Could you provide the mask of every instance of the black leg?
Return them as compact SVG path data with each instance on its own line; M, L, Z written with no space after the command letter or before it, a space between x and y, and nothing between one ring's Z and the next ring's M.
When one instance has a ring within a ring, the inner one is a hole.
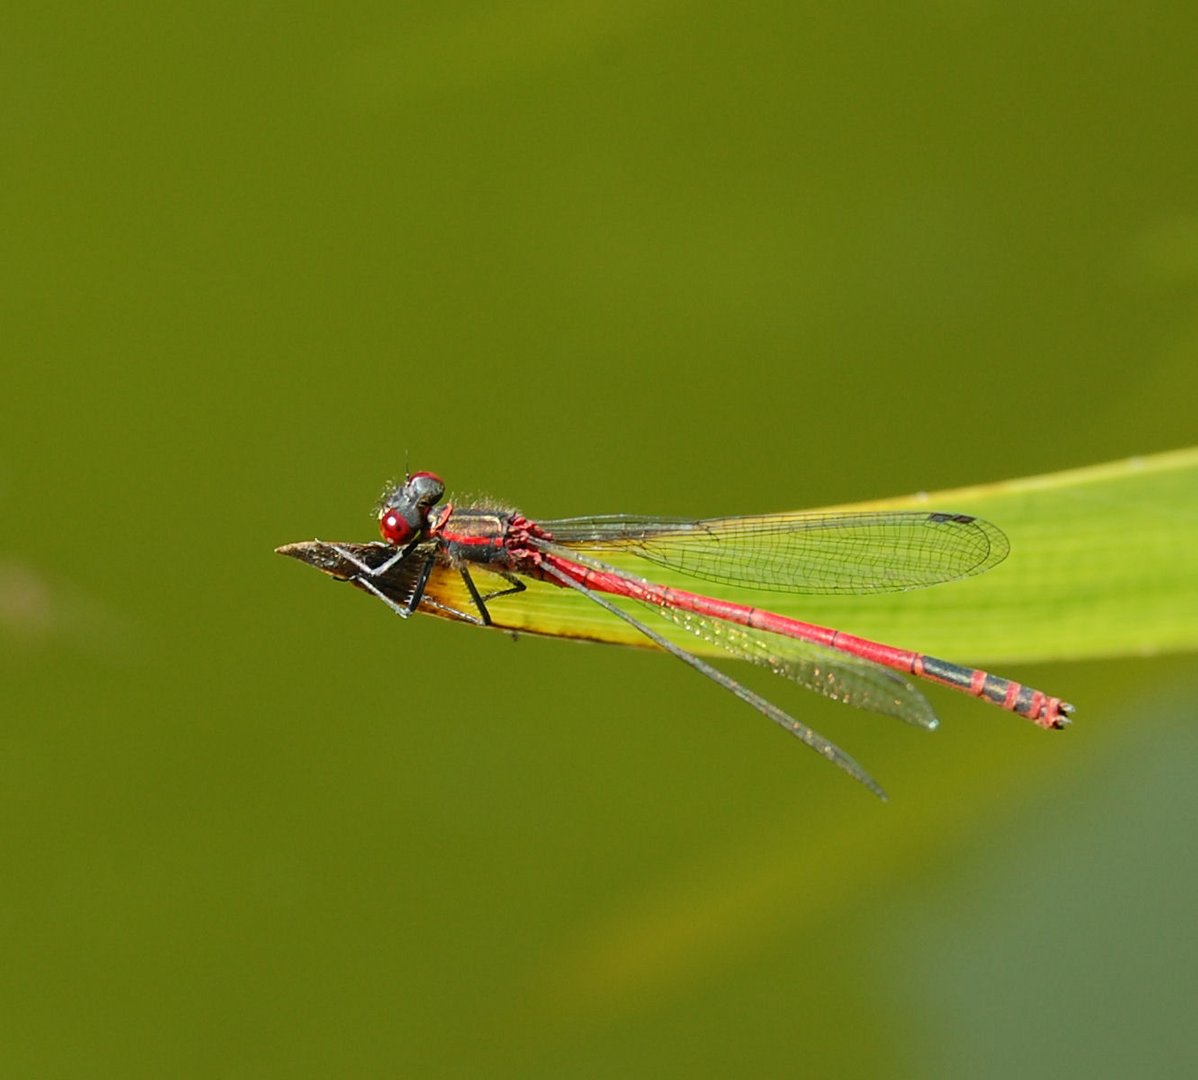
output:
M424 596L429 578L436 559L434 554L430 552L427 557L421 571L419 578L407 605L409 614L415 612Z
M407 598L399 601L392 594L399 590L387 587L392 584L386 571L394 567L398 561L393 555L377 568L373 568L334 545L328 545L362 571L348 579L381 600L394 612L405 618L411 616L422 604L457 619L481 626L493 625L486 603L496 598L526 591L526 583L506 571L492 570L512 587L481 594L465 565L458 568L477 614L455 608L428 594L428 585L432 572L438 561L436 552L428 551L419 570L416 582ZM406 554L411 551L410 547L399 554Z
M491 625L491 619L485 602L503 596L517 594L526 590L527 586L520 579L504 571L494 571L501 577L510 583L511 588L491 592L484 596L480 594L466 566L460 566L459 570L468 591L479 613L481 625L487 626Z
M362 575L366 577L378 577L383 575L395 565L407 558L423 539L423 535L418 535L405 547L396 551L393 555L377 566L371 566L337 544L328 544L327 547L361 571Z
M434 552L429 552L426 556L415 586L405 602L398 601L389 594L385 587L388 583L387 578L375 573L364 572L353 576L350 581L379 598L396 613L405 618L409 617L417 610L424 596L429 578L436 559ZM387 565L393 564L395 560L389 559Z
M505 571L492 571L509 583L511 588L500 590L486 594L482 599L486 601L492 600L507 595L519 594L527 589L527 585L520 579L513 575Z
M492 624L484 599L479 593L469 572L465 566L460 566L459 571L469 593L479 613L481 625L488 626Z

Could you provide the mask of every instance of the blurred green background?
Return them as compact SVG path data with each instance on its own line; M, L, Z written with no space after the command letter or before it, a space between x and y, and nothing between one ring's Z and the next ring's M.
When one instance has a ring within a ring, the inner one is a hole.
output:
M4 422L0 432L0 845L0 1073L7 1076L845 1076L1178 1075L1198 1069L1191 1005L1198 998L1195 671L1187 656L1004 668L1080 705L1073 732L1053 739L978 703L936 692L943 728L932 737L771 684L771 696L856 754L892 793L884 806L741 705L665 657L409 622L272 554L275 545L312 536L373 539L372 500L406 465L439 471L459 494L492 493L539 517L618 511L702 515L802 508L1038 473L1198 442L1198 19L1189 5L841 5L520 0L401 5L29 5L6 13L1 52Z

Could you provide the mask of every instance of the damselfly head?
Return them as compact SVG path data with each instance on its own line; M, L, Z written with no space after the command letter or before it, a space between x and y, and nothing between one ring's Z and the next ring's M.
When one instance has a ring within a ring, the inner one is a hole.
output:
M408 475L403 485L395 490L385 501L379 520L380 533L385 541L396 546L402 546L419 535L427 527L429 511L444 496L444 484L440 477L430 472L419 472Z

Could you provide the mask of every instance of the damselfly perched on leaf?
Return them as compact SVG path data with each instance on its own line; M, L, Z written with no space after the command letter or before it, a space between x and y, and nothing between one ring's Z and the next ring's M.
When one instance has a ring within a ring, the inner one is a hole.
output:
M1074 708L1060 699L996 675L777 614L757 606L654 583L654 571L750 590L834 594L866 594L923 588L983 573L1004 560L1010 547L1000 528L978 517L946 512L899 511L775 514L695 520L608 516L536 522L513 510L489 506L440 505L446 488L436 473L413 472L384 499L378 522L383 540L367 544L300 542L276 549L375 595L402 617L418 612L521 632L643 644L669 652L740 698L884 798L882 789L857 762L824 737L667 636L649 612L643 620L609 598L631 599L732 657L753 662L827 697L927 728L937 726L933 710L908 676L964 691L1052 730L1064 727ZM612 629L574 633L564 626L511 615L532 582L544 582L579 593L612 615ZM633 562L645 577L613 564Z

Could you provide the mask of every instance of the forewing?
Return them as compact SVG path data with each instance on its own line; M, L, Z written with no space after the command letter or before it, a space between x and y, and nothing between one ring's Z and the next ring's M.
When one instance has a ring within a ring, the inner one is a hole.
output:
M853 594L902 591L934 585L986 571L1004 559L1010 548L1003 532L990 522L967 515L919 512L872 512L843 514L786 514L690 521L665 521L634 517L578 518L545 523L557 541L575 550L610 559L616 553L631 554L687 576L732 585L779 591Z

